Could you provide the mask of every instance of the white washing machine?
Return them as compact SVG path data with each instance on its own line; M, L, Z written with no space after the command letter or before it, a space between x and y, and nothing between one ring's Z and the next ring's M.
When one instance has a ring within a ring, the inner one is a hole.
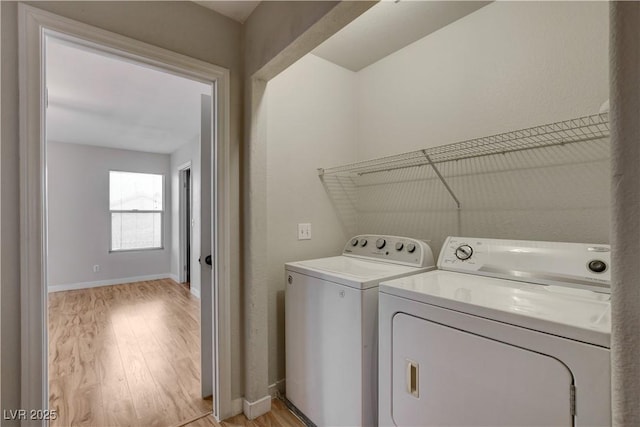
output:
M380 283L379 341L379 420L381 426L608 426L611 422L610 391L610 246L580 244L449 237L444 244L438 260L439 270Z
M289 263L285 264L286 276L285 317L286 341L286 396L288 401L311 422L318 426L376 426L377 410L377 331L378 285L380 281L414 274L434 269L435 265L431 249L425 242L414 239L390 236L362 235L353 238L347 243L341 256Z

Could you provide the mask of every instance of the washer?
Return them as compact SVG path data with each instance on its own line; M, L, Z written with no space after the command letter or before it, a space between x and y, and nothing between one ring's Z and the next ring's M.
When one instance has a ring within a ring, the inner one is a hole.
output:
M381 426L611 426L610 385L610 247L602 245L448 237L438 259L438 270L384 282L380 286L379 341L379 418Z
M341 256L285 264L286 280L285 313L286 347L286 396L289 402L316 426L376 426L377 410L377 327L378 285L381 281L435 269L435 264L431 248L424 241L396 236L360 235L347 242Z

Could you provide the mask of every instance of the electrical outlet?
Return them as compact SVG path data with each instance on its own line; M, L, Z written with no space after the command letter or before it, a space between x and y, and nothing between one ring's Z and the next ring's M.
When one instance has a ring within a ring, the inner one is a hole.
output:
M299 224L298 225L298 240L310 240L311 238L311 224L309 223L301 223Z
M94 273L98 273L100 270L100 265L96 264L97 265L93 265L93 271Z

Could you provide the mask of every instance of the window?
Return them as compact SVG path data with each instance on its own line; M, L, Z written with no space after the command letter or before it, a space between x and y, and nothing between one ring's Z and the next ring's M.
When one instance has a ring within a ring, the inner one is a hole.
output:
M163 246L164 176L159 174L153 174L110 171L109 180L110 189L111 241L111 251L119 251L149 249L161 249Z

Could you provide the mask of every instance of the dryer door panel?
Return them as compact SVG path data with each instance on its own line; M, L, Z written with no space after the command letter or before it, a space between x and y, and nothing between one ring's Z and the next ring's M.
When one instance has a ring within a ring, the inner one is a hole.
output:
M572 375L566 366L554 358L404 314L400 313L393 318L392 381L392 416L396 426L572 426L571 397Z

